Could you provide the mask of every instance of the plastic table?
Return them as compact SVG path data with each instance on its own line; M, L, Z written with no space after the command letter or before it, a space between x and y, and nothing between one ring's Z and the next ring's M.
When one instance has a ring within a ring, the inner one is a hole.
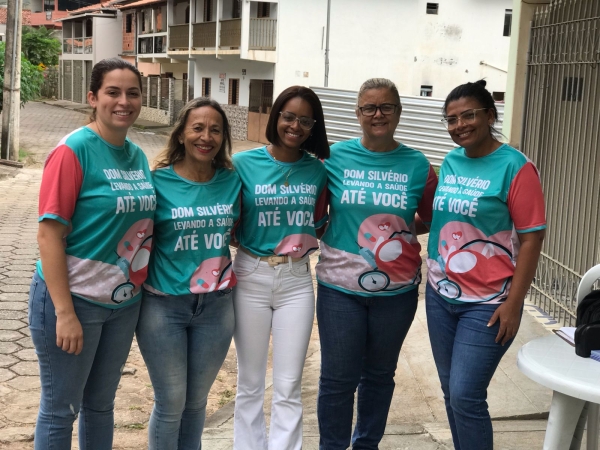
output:
M587 438L587 450L598 449L598 410L600 402L600 363L589 358L581 358L575 354L575 349L556 335L552 334L528 342L518 351L517 364L521 372L534 381L553 390L553 395L544 442L543 450L565 450L579 448L587 414L588 427Z

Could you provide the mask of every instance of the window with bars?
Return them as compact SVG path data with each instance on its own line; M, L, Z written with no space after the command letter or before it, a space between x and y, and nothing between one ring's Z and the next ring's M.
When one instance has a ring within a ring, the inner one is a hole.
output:
M239 103L239 79L230 78L229 83L229 85L228 104L233 105L238 105Z
M257 18L266 18L270 17L270 3L266 2L258 2L257 5Z
M511 9L507 9L506 11L505 9L504 25L503 32L503 36L510 36L511 34L512 20L512 11Z
M420 92L419 96L420 95L422 97L431 97L432 95L432 90L433 86L431 85L421 85Z
M204 22L210 22L214 19L212 19L213 11L212 4L212 0L205 0L204 5L204 14L203 16Z
M438 13L439 8L439 4L437 3L427 3L426 6L426 13L429 14L437 15Z
M240 18L241 16L241 0L232 0L232 18Z
M580 77L566 77L563 79L562 94L562 101L582 101L583 83L584 79Z
M211 78L204 78L203 76L202 81L202 96L205 97L210 97L211 95Z
M127 14L126 17L126 33L130 33L132 32L133 20L133 14Z

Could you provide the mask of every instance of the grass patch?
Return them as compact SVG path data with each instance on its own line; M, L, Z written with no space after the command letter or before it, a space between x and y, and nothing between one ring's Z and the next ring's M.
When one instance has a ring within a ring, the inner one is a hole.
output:
M235 396L235 392L231 390L227 389L221 393L221 396L218 403L220 407L221 407L230 402Z
M133 423L129 424L121 425L116 425L115 423L114 428L116 429L127 429L138 430L142 430L146 428L146 425L142 423Z
M29 156L29 152L21 148L19 150L19 156L18 158L20 162L26 162L26 160Z
M440 167L441 166L433 166L433 168L437 176L439 177Z
M142 409L142 407L141 406L137 406L133 405L134 406L130 406L129 409L130 410L132 411L135 410L141 411Z

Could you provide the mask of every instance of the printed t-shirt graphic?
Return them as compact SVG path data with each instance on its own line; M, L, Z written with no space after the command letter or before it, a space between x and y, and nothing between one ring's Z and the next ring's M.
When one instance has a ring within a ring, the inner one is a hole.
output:
M546 227L543 195L537 169L521 152L503 143L495 152L480 158L470 158L466 156L464 148L455 149L447 155L441 168L439 184L434 198L434 212L428 247L428 283L450 302L479 302L498 303L506 300L520 245L517 234L540 230Z
M366 296L379 295L395 295L415 288L421 280L421 267L420 245L416 237L414 219L416 211L427 225L431 220L431 208L437 179L432 167L422 153L401 144L394 150L387 152L372 152L365 148L359 138L334 144L331 148L331 157L324 162L328 173L328 188L330 192L330 222L321 242L321 258L316 268L319 283L344 292Z
M154 249L150 262L149 276L144 286L151 292L161 295L171 295L200 294L233 287L237 282L231 267L231 257L229 246L231 233L240 215L240 195L241 183L238 176L234 171L223 168L217 169L212 179L203 183L191 181L181 177L170 166L153 171L153 177L157 198L157 207L155 219L155 236Z
M265 147L255 149L233 155L234 166L242 181L242 219L236 235L241 246L258 256L283 255L299 258L311 253L319 247L315 231L327 222L326 185L326 172L322 162L304 151L300 160L293 163L275 161Z
M91 302L114 308L123 307L141 298L141 286L146 278L152 242L154 211L156 207L156 197L147 160L141 149L127 138L123 147L111 145L87 127L82 127L65 137L49 155L45 163L39 202L39 221L51 219L68 226L65 244L70 289L72 294ZM38 260L37 267L43 279L43 265Z

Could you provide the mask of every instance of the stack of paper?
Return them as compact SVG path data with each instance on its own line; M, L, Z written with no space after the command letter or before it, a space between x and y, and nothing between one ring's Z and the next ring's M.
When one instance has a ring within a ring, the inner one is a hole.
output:
M575 347L575 337L574 339L576 327L563 327L557 330L553 330L556 334L571 345ZM600 350L595 350L591 352L590 358L596 361L600 362Z

